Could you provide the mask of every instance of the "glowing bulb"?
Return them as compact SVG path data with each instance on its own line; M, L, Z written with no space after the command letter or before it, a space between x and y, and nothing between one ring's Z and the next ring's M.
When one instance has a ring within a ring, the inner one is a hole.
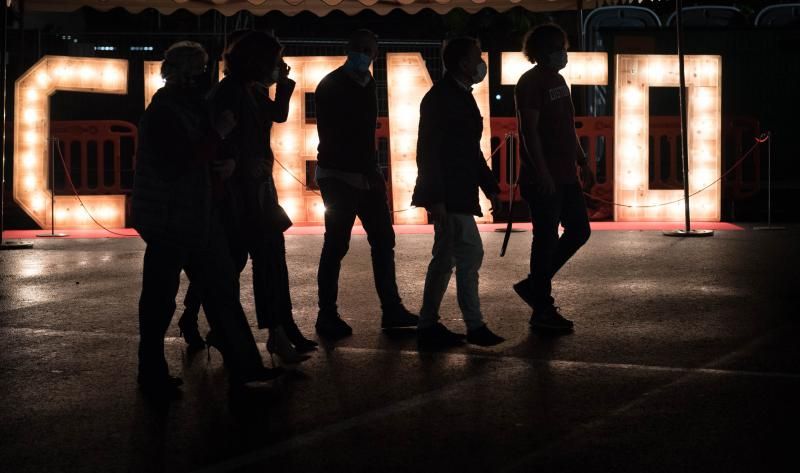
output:
M408 105L403 105L398 108L397 114L399 121L403 124L412 124L418 122L418 114L412 106Z
M297 138L295 134L291 133L284 133L278 141L280 147L284 150L288 152L296 150L297 146Z
M25 133L24 137L26 144L33 146L33 145L37 144L38 140L38 137L36 132L32 131L29 131Z
M31 88L26 91L25 96L28 101L34 101L38 100L39 96L39 95L36 89Z
M81 79L86 80L87 80L95 76L95 72L94 69L87 66L85 66L81 68L79 72Z
M646 71L647 76L650 82L654 82L656 83L662 81L665 71L663 62L659 61L655 61L650 63L650 64Z
M703 110L710 108L714 101L711 93L707 88L698 87L695 99L696 99L697 107Z
M569 74L574 80L582 79L585 73L586 69L586 65L585 61L577 61L573 63Z
M626 188L632 189L639 188L641 181L641 175L633 170L629 170L625 173L624 180Z
M28 152L22 155L22 161L23 167L27 168L28 169L32 168L36 163L36 161L35 157L32 152Z
M24 177L23 182L23 186L28 190L34 190L36 187L36 177L33 175L28 175Z
M598 78L603 77L605 72L606 64L599 61L593 61L590 66L591 74L593 77Z
M98 217L104 220L109 220L113 219L116 215L116 211L113 208L109 207L101 207L97 212Z
M63 79L67 79L72 76L73 70L69 67L65 65L61 65L56 67L54 71L54 75L58 78Z
M47 86L50 81L50 77L46 72L42 71L37 74L36 79L38 83L42 86Z
M415 147L415 138L410 134L402 134L397 139L398 143L397 147L399 152L402 154L407 154L413 152Z
M319 143L318 133L314 130L307 133L305 147L306 145L306 154L313 155L316 151L318 147Z
M694 181L692 184L693 187L699 188L703 188L711 184L713 180L713 174L711 170L707 169L694 170L693 175Z
M642 93L636 86L630 86L625 88L622 96L627 105L632 107L640 105L642 101Z
M104 81L108 83L113 83L119 81L121 74L116 68L110 67L106 67L103 71L102 76Z
M37 114L36 110L30 109L26 109L23 113L23 121L27 123L31 123L35 122L38 118L38 114Z
M64 222L68 217L68 209L63 209L59 208L55 210L54 215L56 221L60 223L66 223Z
M44 196L40 195L37 195L32 198L31 203L31 207L33 211L37 212L42 211L45 207L45 201L46 203Z

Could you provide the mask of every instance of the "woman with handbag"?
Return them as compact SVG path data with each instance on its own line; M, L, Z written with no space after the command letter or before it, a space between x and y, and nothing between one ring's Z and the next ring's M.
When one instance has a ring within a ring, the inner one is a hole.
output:
M253 284L258 327L270 330L266 349L284 365L293 365L310 358L302 353L315 350L317 343L304 337L293 319L285 246L284 231L293 224L278 202L277 193L272 177L274 158L270 145L270 133L273 122L284 122L287 118L290 98L296 84L288 76L289 68L281 59L282 47L274 36L254 30L239 37L224 55L227 76L210 92L209 101L212 117L232 113L236 118L237 125L225 141L226 153L235 156L237 168L227 192L235 233L239 235L239 251L248 253L252 261ZM276 83L275 99L269 98L268 87Z

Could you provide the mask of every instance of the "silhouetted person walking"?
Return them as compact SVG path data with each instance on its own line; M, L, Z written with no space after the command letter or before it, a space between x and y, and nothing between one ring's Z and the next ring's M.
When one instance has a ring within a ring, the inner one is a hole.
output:
M236 123L231 115L222 115L211 125L199 85L209 59L201 45L191 42L178 42L166 51L161 73L167 84L155 94L140 123L139 132L140 138L133 195L134 226L147 244L144 257L142 291L139 303L139 385L146 394L169 398L178 397L181 379L170 376L164 353L164 336L173 316L181 269L201 290L210 327L218 334L230 381L234 385L276 378L282 371L264 368L247 320L239 302L238 277L232 263L218 209L212 203L211 166L221 139L231 131ZM222 177L230 176L236 164L230 160L219 160L213 164L214 173Z
M522 167L519 180L521 193L530 208L533 225L533 234L529 277L514 285L514 291L534 309L529 323L532 329L571 331L574 323L560 314L552 296L552 279L559 270L590 237L590 227L582 187L577 175L576 163L586 184L590 186L594 179L575 131L573 106L569 87L558 71L566 67L568 42L565 32L554 23L534 27L524 38L523 51L527 58L536 65L521 76L516 86L515 95L520 136L522 140ZM559 238L558 231L560 223L564 228L564 234Z
M472 92L472 86L485 80L488 65L482 60L479 43L473 38L460 37L448 41L443 50L442 56L446 72L444 78L437 82L424 97L421 104L417 157L418 175L411 205L426 207L433 221L435 233L431 260L426 276L418 329L419 344L433 346L451 346L463 343L463 336L452 332L439 322L439 308L455 266L456 270L457 300L467 327L467 342L485 346L495 345L505 340L490 331L484 321L480 306L478 284L480 268L484 254L482 242L474 216L483 216L479 204L479 188L495 203L500 189L486 162L480 146L483 129L483 120Z
M325 206L325 234L318 273L319 307L316 329L321 336L333 339L349 336L353 330L339 315L337 306L339 274L342 260L349 248L352 227L357 216L361 219L370 245L375 284L381 303L383 328L408 327L416 326L418 317L408 312L401 302L396 282L394 256L395 236L392 226L384 179L377 162L375 136L377 117L377 99L375 82L368 68L377 54L377 43L375 35L367 30L359 30L352 35L347 46L347 62L323 78L316 89L315 98L318 132L319 136L317 180Z

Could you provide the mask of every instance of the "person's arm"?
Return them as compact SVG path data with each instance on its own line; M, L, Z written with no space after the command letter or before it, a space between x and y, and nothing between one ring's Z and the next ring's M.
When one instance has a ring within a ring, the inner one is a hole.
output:
M425 207L431 214L434 221L442 222L446 214L446 209L444 203L444 185L442 171L441 153L442 149L444 124L441 115L442 105L437 103L430 93L424 97L420 106L420 117L416 158L418 170L418 174L413 197L414 204Z
M260 85L255 86L261 90L254 91L254 98L263 116L267 119L277 123L283 123L288 119L289 108L291 97L296 85L295 81L288 78L289 66L282 62L282 68L276 85L275 100L269 98L268 88Z
M498 199L500 188L497 181L488 165L482 152L478 152L478 156L479 182L479 186L486 196L492 203L493 210L498 204Z

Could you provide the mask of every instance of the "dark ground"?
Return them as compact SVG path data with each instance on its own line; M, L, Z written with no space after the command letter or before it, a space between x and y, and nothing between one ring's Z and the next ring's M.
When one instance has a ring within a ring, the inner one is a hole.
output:
M576 320L576 333L559 338L541 337L527 331L528 310L509 287L527 272L528 234L514 234L507 258L497 257L502 234L483 233L487 253L481 275L482 304L490 326L509 341L492 349L466 347L443 353L419 353L413 333L381 334L365 236L356 236L344 265L340 302L342 314L354 326L354 336L317 352L300 370L266 391L234 396L229 393L219 353L187 355L174 322L167 344L171 370L185 379L184 398L163 411L142 400L135 385L136 314L143 246L140 239L37 241L35 249L0 253L0 397L0 472L150 472L154 471L457 472L751 472L798 471L797 432L800 421L800 324L797 317L800 227L781 232L728 231L707 239L671 239L654 232L595 232L589 244L558 276L554 289L565 314ZM312 336L315 313L315 274L322 236L289 236L287 243L296 317L303 331ZM409 307L418 310L432 235L399 235L397 259L400 291ZM450 329L463 330L452 284L441 313ZM243 304L254 321L249 268L243 276Z

